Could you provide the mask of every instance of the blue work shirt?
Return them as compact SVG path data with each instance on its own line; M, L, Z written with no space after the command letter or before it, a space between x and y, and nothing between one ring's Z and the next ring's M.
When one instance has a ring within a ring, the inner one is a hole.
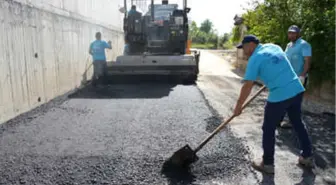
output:
M92 50L92 53L93 61L106 61L105 49L112 47L106 42L101 40L97 40L93 42L90 45L90 50Z
M286 48L285 51L288 58L295 72L299 77L304 70L304 64L305 62L304 57L308 56L312 56L312 52L311 45L307 42L301 38L298 38L294 43L292 42L288 43Z
M132 9L130 10L129 10L128 14L131 15L137 13L137 11L133 9Z
M259 76L260 79L265 85L269 90L269 94L268 99L269 102L278 102L283 101L292 97L305 90L298 77L295 73L285 53L282 48L277 45L273 44L258 44L258 45L249 59L247 65L244 80L256 81Z

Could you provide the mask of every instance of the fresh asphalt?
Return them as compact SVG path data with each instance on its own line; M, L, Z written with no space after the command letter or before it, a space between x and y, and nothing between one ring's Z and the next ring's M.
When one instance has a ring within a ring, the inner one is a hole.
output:
M162 172L162 165L175 151L186 144L194 148L223 120L223 116L227 116L231 114L240 85L239 78L228 75L224 77L216 64L210 61L207 65L206 51L201 60L202 66L199 81L193 85L185 85L173 82L164 81L152 83L139 81L133 84L113 84L95 89L91 87L86 87L74 93L65 95L57 98L51 102L1 125L0 130L0 184L127 184L219 184L238 185L273 184L261 182L260 176L249 166L249 150L242 141L229 127L225 129L216 136L198 153L199 161L192 165L188 172L178 172L174 171ZM226 98L220 98L216 93L223 93ZM221 108L217 108L220 103Z

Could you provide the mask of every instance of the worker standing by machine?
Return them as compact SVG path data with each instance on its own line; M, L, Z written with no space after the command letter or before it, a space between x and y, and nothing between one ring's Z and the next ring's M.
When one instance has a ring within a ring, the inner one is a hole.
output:
M134 4L133 6L132 4L131 9L128 13L128 15L138 14L140 13L136 10L136 6Z
M89 49L89 54L92 55L93 60L93 64L94 70L92 80L92 85L95 86L97 85L97 82L101 84L104 82L105 82L107 74L107 64L106 60L105 49L112 49L111 42L111 41L106 42L101 40L101 33L99 32L97 32L95 36L96 38L96 40L91 43Z
M128 43L127 39L125 39L124 50L123 51L123 55L129 55L130 52L130 48L128 47L130 47Z

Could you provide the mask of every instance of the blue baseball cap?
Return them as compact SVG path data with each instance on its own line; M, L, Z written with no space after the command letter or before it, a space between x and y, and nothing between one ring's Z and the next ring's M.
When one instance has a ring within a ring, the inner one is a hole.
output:
M256 36L252 35L248 35L244 36L244 37L241 44L240 44L236 47L239 48L239 49L243 47L243 44L250 43L248 42L253 42L257 44L259 44L259 40Z
M288 32L300 33L298 32L300 32L300 28L298 26L294 25L293 25L289 27Z

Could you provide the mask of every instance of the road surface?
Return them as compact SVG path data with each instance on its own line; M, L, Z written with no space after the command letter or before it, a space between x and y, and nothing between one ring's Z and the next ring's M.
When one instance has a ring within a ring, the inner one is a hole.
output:
M289 131L279 136L279 142L276 149L276 176L264 176L250 168L249 163L252 158L261 156L261 126L263 113L262 109L267 95L267 91L256 99L251 106L244 111L241 117L234 119L231 125L216 136L198 153L200 160L192 166L191 171L181 174L160 172L164 161L170 157L174 151L187 144L195 147L224 119L231 115L241 84L241 77L233 73L229 63L217 56L207 51L201 51L200 76L196 85L185 85L170 83L160 83L117 84L102 88L96 91L88 87L73 94L62 96L43 106L6 123L0 127L0 184L141 184L206 184L213 185L218 184L237 185L274 184L291 185L303 181L313 184L325 184L330 176L328 172L334 169L330 160L326 160L328 165L323 170L324 174L315 176L309 172L303 172L300 168L295 166L296 158L295 149L291 149L287 135Z

